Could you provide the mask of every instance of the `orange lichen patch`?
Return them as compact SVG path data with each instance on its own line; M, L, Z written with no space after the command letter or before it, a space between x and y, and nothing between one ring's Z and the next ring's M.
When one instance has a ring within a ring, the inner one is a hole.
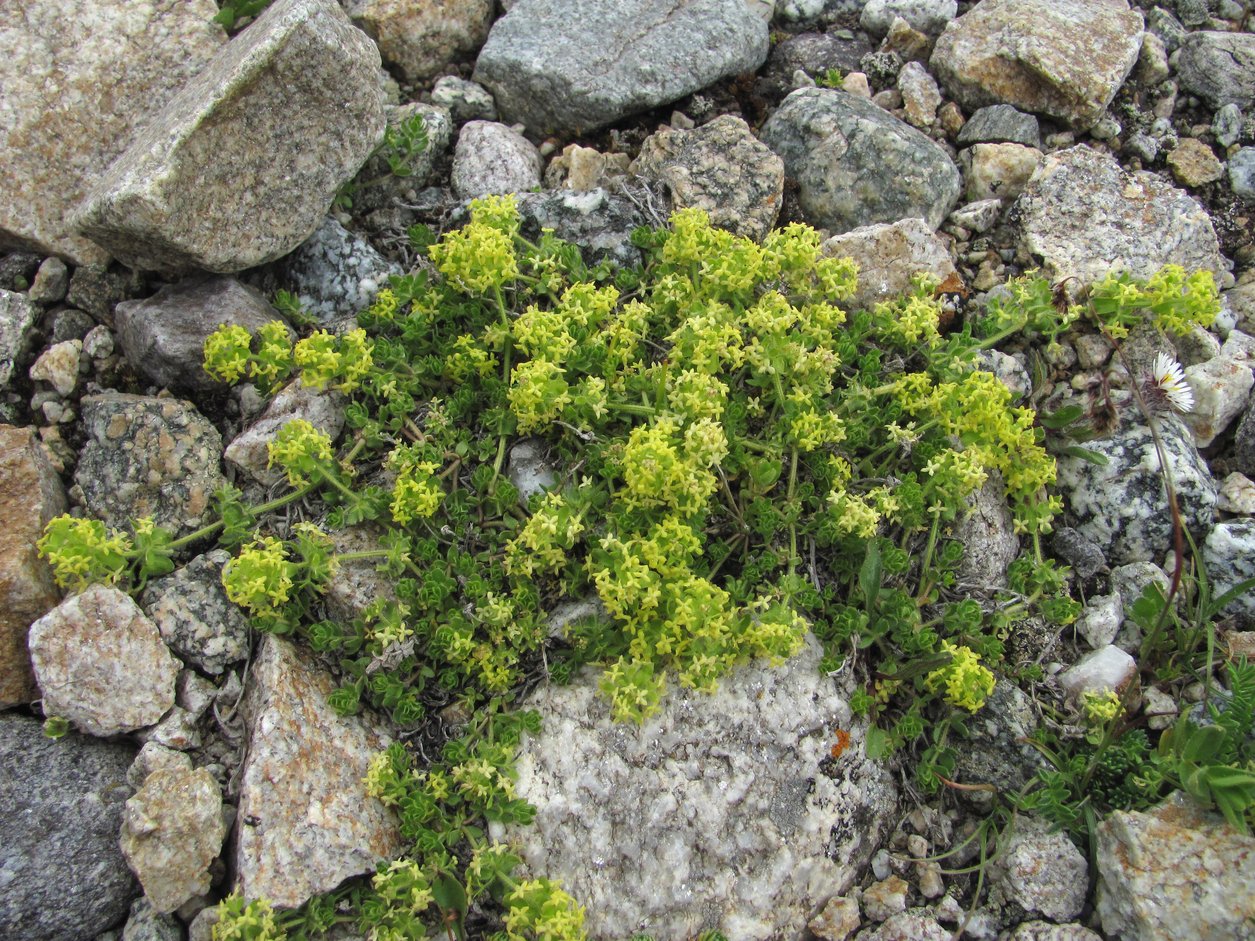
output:
M850 735L848 731L837 727L834 731L836 738L835 743L830 747L830 756L835 759L840 757L848 747L850 742Z

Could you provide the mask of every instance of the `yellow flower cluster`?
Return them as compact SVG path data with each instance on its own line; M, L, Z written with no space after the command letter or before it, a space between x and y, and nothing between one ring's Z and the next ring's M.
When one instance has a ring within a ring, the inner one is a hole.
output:
M548 493L515 539L507 543L505 565L507 573L531 577L540 574L557 572L566 563L566 552L573 548L577 539L584 528L580 515L571 507L560 493Z
M487 197L471 202L471 222L462 228L448 233L440 241L429 248L430 257L440 272L462 291L475 294L489 294L515 280L519 273L514 241L519 222L513 196L505 197Z
M950 663L929 673L925 679L925 687L932 693L944 688L944 696L947 702L974 713L982 707L995 686L995 679L991 671L981 664L979 655L966 646L956 645L944 638L941 642L944 653L952 656Z

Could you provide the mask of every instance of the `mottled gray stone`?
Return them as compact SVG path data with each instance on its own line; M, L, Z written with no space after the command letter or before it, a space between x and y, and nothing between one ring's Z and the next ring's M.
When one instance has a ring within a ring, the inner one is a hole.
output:
M1228 159L1227 172L1231 187L1235 195L1246 201L1255 201L1255 147L1244 147Z
M65 262L54 256L45 259L40 265L39 269L31 283L28 296L31 301L46 305L58 302L64 298L68 289L69 272Z
M132 903L129 916L121 935L121 941L183 941L183 929L178 919L173 916L156 911L146 898L141 897Z
M249 621L242 611L228 599L221 583L221 570L231 556L225 550L215 550L198 556L168 576L150 582L141 596L141 606L158 628L166 643L186 662L212 675L222 674L230 664L246 659L249 652Z
M7 389L13 376L17 364L31 347L31 330L39 315L39 309L23 294L0 289L0 390Z
M1070 526L1056 526L1049 539L1051 551L1065 561L1072 569L1074 574L1081 579L1089 579L1102 572L1107 571L1108 566L1101 547L1090 536Z
M998 682L983 708L967 722L970 737L957 752L956 777L963 784L993 784L1002 792L1014 792L1024 787L1038 771L1049 766L1041 754L1025 741L1038 725L1031 702L1025 694L1011 682L1003 680Z
M104 264L109 259L106 251L76 233L67 218L95 181L125 148L150 116L209 63L227 39L221 27L211 21L218 10L213 0L107 0L58 0L30 3L21 1L6 3L0 22L0 88L4 89L4 107L0 109L0 246L23 246L44 254L61 254L78 264Z
M85 266L76 267L71 276L65 299L66 303L87 313L96 321L107 326L112 326L114 322L114 309L119 302L144 294L145 279L142 274L124 269L118 270L116 266L107 269L95 266Z
M337 685L327 673L307 665L292 643L266 634L253 663L243 707L249 731L249 749L241 773L235 847L235 887L247 898L265 897L277 906L296 907L313 895L334 889L347 878L374 871L380 861L397 857L406 849L394 813L366 794L363 781L373 756L391 742L366 716L341 717L328 706L327 698Z
M344 560L336 568L328 582L324 594L330 615L339 621L348 622L362 615L369 605L378 600L394 600L396 596L393 579L379 572L377 558ZM372 524L362 524L335 530L330 534L333 541L333 550L337 555L380 550L384 529Z
M115 322L120 345L132 367L157 386L184 392L201 392L227 389L227 384L211 377L203 368L205 339L223 325L239 325L255 333L264 323L284 319L258 292L228 276L202 276L190 278L162 288L148 299L118 303L115 312Z
M432 89L431 95L433 103L448 109L456 123L462 123L472 120L496 121L498 116L495 103L491 95L481 84L452 76L445 76L438 79Z
M930 127L936 122L937 110L944 100L935 80L918 62L908 62L899 73L897 79L897 87L903 98L903 108L907 121L913 126L923 129Z
M858 286L849 304L856 308L869 308L876 303L899 297L912 289L912 279L919 273L934 278L939 283L958 273L944 241L935 233L934 228L920 218L908 218L897 222L863 226L833 237L822 243L821 251L829 257L849 257L858 264Z
M1249 362L1234 356L1221 355L1184 369L1185 380L1193 391L1194 405L1190 412L1183 416L1185 423L1192 430L1196 444L1200 449L1210 446L1247 407L1249 394L1255 382Z
M888 32L895 17L901 17L913 28L925 33L935 35L941 32L949 22L955 18L958 7L957 0L867 0L860 14L859 26L876 36L883 36Z
M1219 32L1204 31L1189 33L1182 41L1177 67L1182 87L1203 99L1214 108L1233 103L1244 110L1255 103L1255 35L1244 32Z
M340 0L353 22L374 39L384 62L395 67L408 82L417 83L434 77L456 60L474 52L485 40L493 12L493 0Z
M1008 937L1007 941L1103 941L1100 935L1079 924L1058 925L1042 921L1034 921L1021 923Z
M545 459L546 448L542 440L528 437L510 447L508 471L511 481L519 492L520 500L525 503L534 495L545 491L556 483L557 477L551 462Z
M628 5L613 0L521 0L493 26L478 59L473 78L493 92L499 111L506 121L524 123L531 131L586 133L634 113L670 102L731 75L756 70L765 60L769 47L767 18L743 0L646 0Z
M995 897L1013 902L1026 912L1041 915L1059 922L1075 919L1082 912L1088 892L1088 866L1086 860L1066 834L1035 818L1018 817L1010 838L991 868L991 887Z
M43 736L40 721L13 713L0 714L0 890L0 934L9 941L82 941L122 921L139 889L119 849L117 837L129 788L125 778L136 748L124 742L104 742L72 732L56 742Z
M556 236L579 246L586 263L593 264L606 260L623 267L640 264L641 254L631 243L631 233L637 227L650 223L638 204L625 196L610 193L602 188L582 193L564 192L523 194L518 201L522 233L530 239L538 238L543 229L553 229Z
M358 173L349 194L354 215L361 217L382 210L395 210L398 203L413 204L416 192L427 185L448 185L448 160L453 137L454 122L449 110L441 106L419 102L411 102L384 109L389 127L396 127L416 115L421 116L427 141L426 148L411 156L401 176L394 174L384 148L370 158ZM283 262L276 266L282 272Z
M952 534L964 547L964 554L958 570L958 577L965 583L988 590L1005 586L1007 568L1019 555L1020 541L1013 528L1013 520L1005 494L1005 483L995 471L982 488L968 497L966 514L957 521Z
M352 25L334 0L278 0L155 115L123 154L94 184L74 222L82 231L133 268L166 270L193 267L228 274L278 258L304 242L320 223L340 186L354 175L383 136L383 104L377 76L380 61L374 44Z
M949 220L952 224L966 228L976 233L984 233L994 226L1001 214L1003 207L1002 199L992 198L965 204L951 213Z
M941 925L930 915L913 912L901 912L894 915L875 928L860 932L857 937L857 941L949 941L954 933Z
M297 295L303 311L323 324L354 317L373 302L376 293L388 285L388 277L404 273L400 265L384 258L367 242L347 230L334 219L328 216L313 235L278 265L280 280Z
M948 25L938 40L930 61L931 70L953 98L966 108L1002 103L1063 120L1082 130L1098 121L1137 60L1141 45L1142 17L1123 0L985 0Z
M694 207L707 210L714 225L760 241L773 227L781 204L784 180L784 167L780 158L754 137L744 119L730 115L723 115L693 131L661 129L645 141L631 171L665 186L670 196L673 209Z
M1097 281L1116 266L1138 277L1148 277L1170 262L1191 270L1223 271L1217 238L1206 210L1186 193L1166 183L1161 177L1144 171L1128 174L1113 157L1082 145L1047 155L1017 203L1021 218L1021 248L1042 259L1043 273L1053 281L1076 280L1078 287Z
M109 392L83 398L80 402L87 439L74 476L90 513L115 528L125 527L130 520L146 517L181 536L203 524L214 492L226 483L220 468L222 444L218 430L187 401Z
M658 713L639 726L613 722L591 668L566 687L540 687L526 703L546 717L541 733L524 741L518 763L517 793L538 807L534 824L508 831L530 871L557 879L587 908L586 926L592 937L620 937L625 928L662 937L691 937L707 926L744 941L791 936L800 932L821 902L851 886L860 866L875 847L893 804L893 789L884 771L862 757L858 737L830 773L825 771L834 727L849 728L850 711L830 680L816 671L820 650L812 638L801 654L780 668L757 663L733 671L711 695L671 686Z
M283 426L298 418L306 420L318 430L329 435L334 444L344 427L346 398L343 394L332 389L317 389L308 387L298 378L279 391L260 417L230 442L223 454L226 460L264 486L273 486L286 478L282 470L269 468L268 445Z
M1074 628L1077 633L1082 636L1092 649L1098 649L1113 643L1124 621L1124 609L1122 595L1117 592L1112 594L1091 596L1086 601L1085 607L1075 622Z
M1041 161L1042 153L1034 148L1015 143L978 143L960 155L961 163L965 166L966 186L964 197L968 202L996 198L1012 201L1021 193Z
M804 33L790 36L774 46L761 74L765 85L778 94L783 94L792 89L792 77L799 69L814 77L832 69L837 69L844 75L859 70L862 58L873 50L862 33L845 38L829 33Z
M1255 519L1243 518L1219 522L1209 533L1203 545L1203 559L1213 590L1213 597L1220 595L1247 579L1255 577ZM1241 613L1249 617L1255 617L1255 591L1246 591L1228 605L1227 611Z
M911 217L923 218L935 230L955 206L962 184L960 172L943 149L923 134L866 100L839 90L805 87L790 94L762 128L761 139L784 159L786 173L798 183L801 208L811 222L839 233L877 222L894 222Z
M1161 805L1148 812L1115 811L1097 827L1097 913L1107 937L1173 941L1211 941L1215 939L1246 941L1255 937L1255 837L1240 834L1215 813L1205 811L1179 791Z
M102 737L130 731L158 722L174 703L179 663L169 652L158 631L129 596L114 588L96 584L69 598L31 625L28 640L32 666L42 694L45 714L61 716L86 733Z
M1234 435L1232 457L1232 465L1234 469L1255 480L1255 409L1248 408L1239 422Z
M462 127L455 150L452 173L452 187L459 197L467 199L488 195L527 192L540 186L543 162L537 149L524 137L502 123L472 120Z

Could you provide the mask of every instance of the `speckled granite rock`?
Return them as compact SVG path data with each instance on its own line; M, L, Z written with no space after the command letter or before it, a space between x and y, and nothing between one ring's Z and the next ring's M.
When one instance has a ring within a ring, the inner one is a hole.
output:
M979 143L961 154L961 161L966 169L966 187L964 198L968 201L978 201L993 198L998 198L1010 201L1019 196L1039 165L1043 154L1035 148L1015 143Z
M223 550L215 550L196 557L170 575L150 582L141 596L141 606L158 628L165 642L185 661L210 674L219 675L231 664L247 658L249 651L249 621L240 608L230 602L221 583L221 569L231 556Z
M1077 917L1084 907L1088 892L1088 866L1086 860L1066 834L1035 818L1018 817L1008 843L991 868L991 888L995 898L1013 902L1026 912L1041 915L1059 922L1065 922Z
M804 88L791 93L762 127L761 139L782 157L787 175L798 183L800 204L809 221L838 233L871 224L920 217L936 230L955 205L962 187L961 173L941 147L920 132L865 99L834 89Z
M694 130L661 129L646 140L632 168L633 172L662 184L670 195L673 209L693 207L708 210L714 225L760 241L774 226L781 203L784 180L783 162L754 136L742 118L730 115L722 115Z
M494 9L493 0L341 0L352 21L374 39L384 62L396 67L409 83L421 82L438 74L452 62L474 52L485 40Z
M1199 448L1207 448L1246 410L1249 394L1255 382L1249 362L1232 355L1218 355L1204 362L1189 366L1184 371L1185 378L1194 394L1194 407L1182 418L1193 434L1195 443Z
M281 470L268 468L268 444L285 424L297 418L306 420L319 430L328 434L334 443L339 437L344 425L345 396L333 389L316 389L307 387L299 377L277 393L260 417L230 442L224 453L225 459L263 485L271 486L283 480L285 476Z
M1182 87L1203 99L1215 109L1230 103L1245 110L1255 103L1255 35L1245 32L1196 31L1186 35L1182 41L1177 65Z
M1005 494L1005 484L1000 473L994 472L981 489L967 497L967 511L956 523L951 535L964 546L964 554L958 570L958 577L962 582L988 589L1005 586L1007 569L1020 553L1020 539L1015 533L1012 517Z
M602 188L582 193L564 192L523 193L518 200L522 233L529 239L536 239L544 228L551 228L559 238L578 244L586 263L595 264L603 260L609 260L622 267L640 264L641 254L631 243L631 233L635 228L649 223L638 204L623 196L612 194Z
M109 170L94 183L74 221L83 232L133 268L166 270L193 267L228 274L278 258L304 242L320 223L340 186L354 175L384 134L384 114L378 81L379 55L373 43L352 25L334 0L278 0L159 112Z
M155 912L166 913L174 911L194 896L206 893L210 887L209 865L220 853L228 827L219 786L205 768L193 770L190 759L185 758L183 766L159 769L147 776L137 793L127 800L119 844L128 864L138 877Z
M1247 579L1255 577L1255 519L1239 518L1218 523L1207 536L1202 548L1204 563L1212 583L1214 596L1221 594ZM1241 612L1249 618L1255 618L1255 593L1247 591L1230 603L1227 610L1231 612Z
M306 664L297 649L286 641L267 634L254 660L243 707L249 729L249 751L241 772L235 850L236 888L249 898L266 897L278 906L296 907L315 894L333 889L349 877L374 871L379 860L395 857L406 849L393 813L365 794L363 780L372 757L389 744L389 739L365 717L340 717L325 702L336 685L329 675Z
M1042 921L1034 921L1021 923L1009 935L1007 941L1103 941L1100 935L1079 924L1058 925Z
M487 195L526 192L539 187L543 162L537 149L523 136L504 124L484 121L472 121L463 126L455 148L452 175L452 187L460 198L469 199Z
M850 302L853 308L868 308L875 303L898 297L912 289L912 278L919 273L935 277L939 283L958 273L944 241L936 235L934 228L920 218L908 218L900 221L863 226L826 240L821 247L826 256L852 258L858 265L858 287Z
M1165 264L1177 263L1189 270L1223 271L1216 235L1206 210L1183 191L1171 186L1156 174L1140 171L1129 174L1112 157L1082 145L1048 155L1031 178L1017 205L1021 218L1021 247L1042 260L1043 273L1055 282L1075 278L1080 286L1096 281L1117 265L1140 277L1148 277Z
M104 742L72 732L57 742L43 736L40 721L12 713L0 714L0 847L0 935L8 941L82 941L121 922L139 888L120 851L117 837L129 788L125 778L136 749L125 742Z
M379 573L376 559L357 559L343 562L338 565L326 587L325 596L329 612L336 619L347 622L361 615L368 605L378 599L395 599L396 595L392 579ZM380 550L379 538L383 533L379 527L360 525L333 531L331 535L335 554Z
M454 121L461 123L471 120L481 120L496 121L498 116L495 103L490 93L482 85L453 76L444 76L436 80L431 92L432 102L447 109L451 114Z
M493 92L499 111L506 122L522 122L532 131L586 133L634 113L671 102L728 76L757 69L768 53L768 18L743 0L647 0L627 5L614 0L521 0L494 24L476 63L473 78Z
M888 32L895 17L901 17L913 28L925 33L936 35L956 16L958 5L956 0L867 0L860 13L859 25L873 35L882 36Z
M66 219L95 180L127 146L149 117L210 62L226 40L225 33L212 20L218 10L213 0L188 0L174 4L161 0L56 0L49 2L8 4L0 23L0 85L4 90L5 107L0 110L0 246L24 246L45 254L59 253L79 264L105 264L109 253L75 232Z
M30 347L31 336L30 332L39 315L39 309L23 294L0 289L0 390L7 389L12 378L17 364Z
M830 680L816 672L819 648L812 639L801 654L781 668L756 663L733 672L710 696L672 687L659 713L639 726L613 723L591 669L566 687L541 687L527 702L545 717L542 733L523 742L517 793L538 807L535 824L510 831L529 869L556 879L587 907L586 926L592 937L620 937L625 928L661 937L691 937L707 926L744 941L789 936L800 931L821 901L851 885L859 866L874 847L895 798L887 776L853 744L834 768L825 764L834 727L849 728L850 712Z
M311 237L279 263L280 281L296 294L304 311L324 325L353 318L372 303L376 292L388 286L388 277L403 274L401 266L384 258L367 242L347 230L334 219L328 216Z
M956 774L959 781L966 784L993 784L1004 792L1017 791L1025 786L1039 770L1049 767L1041 753L1024 741L1037 725L1031 701L1019 688L1009 681L1004 680L997 683L985 706L969 720L970 739L957 752Z
M961 146L984 142L998 143L1003 142L1018 143L1029 147L1040 148L1041 144L1039 122L1035 116L1023 112L1010 105L996 104L983 107L973 112L956 137L956 143Z
M0 425L0 709L34 700L38 696L29 662L26 638L30 624L59 602L60 595L49 566L39 557L35 545L48 521L66 510L66 498L59 477L52 468L31 429Z
M913 912L899 912L874 928L860 932L857 936L857 941L949 941L954 933L941 925L930 915Z
M86 733L102 737L130 731L156 723L174 704L179 662L171 656L158 631L129 596L114 588L96 584L69 598L31 625L28 641L33 669L42 694L45 714L61 716Z
M1107 937L1143 941L1201 941L1255 939L1255 837L1240 835L1217 814L1204 811L1180 791L1149 812L1113 812L1097 829L1097 911Z
M1135 64L1141 47L1142 17L1124 0L986 0L949 24L939 38L930 61L931 70L960 105L970 109L993 104L1009 104L1026 111L1049 115L1083 130L1098 120Z
M182 926L177 917L156 911L146 898L140 897L132 903L127 921L121 933L121 941L183 941L184 937ZM96 941L106 941L102 935Z
M212 378L203 369L205 339L222 325L240 325L254 333L262 324L283 318L258 292L228 276L203 276L190 278L162 288L148 299L119 303L114 311L119 342L130 364L153 384L178 391L197 392L226 389L226 384Z
M151 517L157 524L180 535L199 527L209 510L213 492L226 483L219 466L223 449L219 432L190 403L176 399L110 392L83 398L80 402L87 436L75 474L90 513L113 527L124 527L132 518Z

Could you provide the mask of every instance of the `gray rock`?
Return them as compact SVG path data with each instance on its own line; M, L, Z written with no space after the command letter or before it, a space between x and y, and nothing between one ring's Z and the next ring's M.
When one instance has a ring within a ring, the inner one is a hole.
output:
M631 233L635 228L647 224L661 225L664 221L660 216L656 219L647 218L637 202L623 195L612 194L603 189L579 193L569 192L533 193L522 195L518 201L522 234L530 239L538 238L543 229L553 229L557 237L580 246L585 263L596 264L604 260L621 267L628 267L640 263L641 254L631 243Z
M508 471L510 479L518 491L520 499L524 504L535 494L542 493L555 484L557 479L552 463L545 459L545 443L538 439L528 438L520 441L510 448Z
M1079 708L1087 693L1100 695L1115 691L1124 701L1134 697L1127 692L1132 687L1135 691L1138 684L1137 664L1128 653L1113 645L1108 645L1085 655L1076 663L1060 674L1058 678L1060 686L1064 689L1074 707Z
M476 63L473 78L491 91L506 122L523 122L531 131L586 133L634 113L671 102L731 75L756 70L765 60L769 47L767 18L743 0L648 0L626 5L614 0L521 0L493 26Z
M120 345L132 367L157 386L183 392L205 392L225 389L228 385L211 377L203 368L205 339L223 325L240 325L253 332L268 322L282 319L278 312L256 291L227 276L200 276L186 279L163 288L145 300L120 302L115 309L115 321Z
M916 275L923 274L936 279L938 283L958 274L946 244L922 218L908 218L897 222L863 226L833 237L823 242L820 250L829 257L851 257L858 265L858 283L856 292L849 302L853 308L869 308L876 303L899 297L912 289L912 280Z
M454 121L460 124L472 120L496 121L498 116L495 103L491 95L481 84L452 76L445 76L438 79L433 87L431 94L432 102L449 110Z
M1102 941L1101 936L1079 924L1058 925L1040 921L1020 923L1008 937L1007 941Z
M1167 9L1162 6L1154 6L1146 16L1146 29L1156 35L1163 41L1167 52L1172 53L1178 49L1188 32L1178 19Z
M485 41L493 12L493 0L340 0L353 22L373 39L384 62L395 67L408 83L418 83L434 77L455 61L473 52Z
M331 389L316 389L305 386L303 380L298 378L281 390L268 405L260 417L230 442L223 454L226 460L264 486L273 486L286 478L279 468L269 469L268 446L280 429L290 421L300 418L306 420L318 430L329 435L334 444L344 427L346 398L343 394Z
M1067 562L1077 577L1087 580L1102 572L1107 571L1107 563L1101 547L1094 540L1084 533L1074 528L1066 526L1057 526L1049 538L1051 551Z
M1020 541L1013 528L1013 521L1005 495L1005 486L1000 474L993 473L981 489L969 496L967 512L955 525L952 536L964 546L964 554L958 570L958 577L964 582L986 590L1005 586L1007 568L1019 555Z
M347 230L334 219L328 216L310 238L277 265L280 280L297 295L303 311L321 323L327 324L352 318L372 303L376 293L388 285L389 276L403 274L401 266L384 258L367 242Z
M379 59L375 45L353 26L334 0L278 0L155 116L119 159L96 181L74 221L81 230L133 268L166 270L194 267L228 274L278 258L304 242L321 222L339 187L354 175L383 135L384 118L377 74Z
M297 907L313 895L334 889L347 878L374 871L379 861L395 858L405 850L394 813L366 795L363 781L373 756L391 742L366 716L340 717L325 702L336 685L328 674L306 665L295 647L285 640L266 634L253 663L243 707L249 730L248 753L241 771L234 859L236 888L247 898L265 897L279 907Z
M834 725L849 728L849 710L828 679L817 672L819 646L812 639L801 654L782 667L756 664L737 669L710 695L672 687L659 712L639 726L612 723L607 700L596 691L597 676L589 669L567 687L540 687L527 703L546 718L541 734L525 739L518 762L517 794L538 806L534 824L510 831L529 870L557 879L586 907L586 927L591 937L620 937L625 927L660 937L690 937L706 926L745 941L797 935L821 902L851 886L860 866L875 847L894 798L887 775L851 746L832 776L824 771Z
M54 256L45 259L40 265L39 269L31 283L28 296L31 301L46 305L57 303L64 298L68 289L69 271L64 261Z
M1179 791L1150 812L1114 812L1097 828L1097 912L1107 937L1186 941L1209 941L1213 939L1250 939L1255 937L1255 837L1240 834L1214 813L1206 812Z
M958 751L955 772L959 781L966 784L993 784L1002 792L1014 792L1024 787L1038 771L1048 766L1041 753L1025 742L1037 724L1031 701L1014 683L1003 680L998 682L983 708L967 723L970 737Z
M1194 408L1182 418L1193 433L1195 443L1200 449L1210 446L1246 408L1249 394L1255 382L1249 362L1236 357L1221 355L1184 369L1184 376L1194 395Z
M231 556L223 550L215 550L198 556L166 577L149 582L141 597L141 607L157 627L166 643L186 662L212 675L220 675L232 664L247 658L249 651L249 621L242 611L228 599L221 583L221 570Z
M901 17L913 28L927 34L936 35L956 16L958 7L956 0L867 0L860 15L859 26L876 36L883 36L888 32L895 17Z
M1234 436L1232 458L1233 467L1250 478L1255 479L1255 409L1249 409L1239 422Z
M1226 148L1231 146L1239 140L1242 132L1243 116L1241 111L1236 104L1229 103L1217 109L1213 121L1212 129L1218 144Z
M930 915L913 912L901 912L894 915L873 929L860 932L857 936L857 941L950 941L954 932L942 926Z
M670 196L673 209L694 207L707 210L714 225L760 241L772 228L781 205L784 181L784 165L780 158L754 137L743 119L730 115L723 115L693 131L661 129L645 141L631 171L664 186Z
M1003 203L1001 199L992 198L968 203L952 212L949 220L952 224L966 228L976 233L984 233L994 226L1001 214Z
M1085 640L1092 649L1099 649L1113 643L1124 622L1124 605L1122 595L1117 592L1112 594L1091 596L1086 601L1085 607L1075 622L1075 629Z
M861 61L873 48L860 33L847 39L830 33L803 33L789 37L773 47L762 74L767 85L781 95L792 89L791 78L798 69L812 76L818 76L831 69L838 69L843 75L859 70Z
M28 372L31 381L50 384L61 398L69 396L78 384L82 340L75 339L56 343L40 354Z
M1227 172L1231 187L1235 195L1246 201L1255 201L1255 147L1243 147L1227 161Z
M1041 162L1042 154L1038 149L1014 143L980 143L959 155L966 172L965 200L972 201L996 198L1010 201L1019 196Z
M114 322L114 309L119 302L140 295L144 288L144 277L137 272L88 266L81 266L76 268L71 276L66 297L66 303L88 313L97 322L111 327Z
M897 79L897 87L903 98L903 107L908 123L918 128L924 129L930 127L936 122L937 110L944 100L936 82L918 62L908 62L899 73Z
M0 87L4 88L5 107L0 117L0 245L23 246L44 254L60 254L77 264L106 264L108 253L74 231L67 218L99 175L103 174L154 112L210 62L227 39L221 27L211 21L218 9L213 0L189 0L175 4L148 0L54 0L12 8L0 33Z
M118 847L117 837L129 788L125 777L136 750L125 742L104 742L72 732L56 742L43 736L40 722L14 713L0 714L0 844L5 848L0 861L0 935L11 941L81 941L122 922L139 888Z
M1098 121L1137 60L1141 45L1142 17L1123 0L986 0L947 26L937 42L930 62L932 71L953 98L968 109L1002 103L1062 120L1081 130ZM1086 37L1083 43L1076 42L1077 35Z
M17 364L31 348L31 330L39 315L39 309L23 294L0 289L0 390L7 389L13 376Z
M1020 817L1017 821L1008 844L991 868L991 887L995 897L1013 902L1029 913L1042 915L1056 921L1068 921L1077 917L1083 909L1088 892L1088 866L1085 858L1065 834L1055 830L1045 822L1034 818Z
M28 640L32 666L43 697L44 714L61 716L86 733L102 737L130 731L158 722L174 703L179 664L165 646L158 631L129 596L116 589L96 584L69 598L31 625Z
M1247 518L1229 520L1216 524L1208 535L1203 546L1203 560L1213 587L1213 597L1217 597L1247 579L1255 577L1255 520ZM1255 592L1247 590L1229 604L1227 611L1240 613L1248 617L1255 617Z
M804 88L791 93L762 128L762 140L784 159L786 173L798 183L801 208L813 224L841 232L878 222L892 222L911 217L923 218L935 230L957 202L962 184L961 175L945 151L928 137L866 100L839 90Z
M1129 174L1112 157L1082 145L1048 155L1034 174L1017 204L1021 218L1021 248L1042 260L1043 273L1053 281L1076 279L1078 286L1092 284L1117 266L1137 277L1149 277L1165 264L1176 263L1189 270L1223 271L1216 235L1206 211L1185 192L1165 183L1160 176L1142 171Z
M1105 456L1109 463L1103 467L1070 455L1058 455L1058 486L1076 528L1101 547L1112 563L1160 560L1172 545L1172 521L1166 508L1162 477L1152 435L1140 416L1126 417L1119 428L1108 436L1087 441L1086 447ZM1186 428L1174 415L1159 417L1161 437L1175 483L1176 492L1185 525L1200 538L1212 525L1217 489Z
M520 134L503 124L484 121L472 121L462 127L455 150L452 174L452 187L460 198L469 199L486 195L526 192L540 187L543 162L535 146Z
M181 535L196 529L206 519L213 493L226 483L220 468L222 445L218 430L189 403L181 400L110 392L83 398L80 403L88 439L81 453L75 476L90 514L119 529L135 518L151 517L156 524Z
M156 911L146 898L139 898L132 903L129 916L121 935L121 941L183 941L183 929L178 919L173 916Z
M333 572L324 592L329 614L339 621L348 622L362 615L369 605L378 600L395 600L394 581L377 570L378 559L366 558L342 561ZM381 547L380 539L385 533L380 527L370 524L348 526L332 532L333 550L337 555L361 552L378 551Z
M127 801L121 829L120 845L128 864L140 880L146 897L156 912L166 914L174 911L190 899L209 890L211 882L209 867L221 850L228 826L218 785L207 770L171 767L155 771L147 776L139 790Z
M1181 86L1204 100L1215 109L1230 103L1245 109L1255 103L1255 35L1242 32L1220 32L1203 31L1190 33L1183 39L1177 64Z
M1245 516L1255 516L1255 483L1243 474L1235 472L1230 474L1222 481L1218 497L1217 508L1224 513Z

